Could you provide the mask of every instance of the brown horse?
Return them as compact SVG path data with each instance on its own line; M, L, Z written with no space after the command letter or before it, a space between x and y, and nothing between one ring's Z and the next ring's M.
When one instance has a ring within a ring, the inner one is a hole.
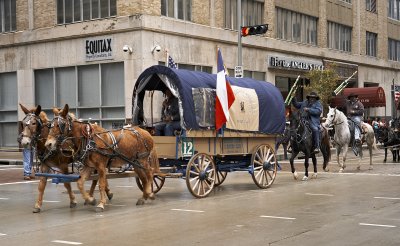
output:
M47 173L51 172L64 174L68 174L68 165L74 161L72 158L65 155L58 151L49 152L45 146L45 142L47 138L49 131L50 122L45 112L41 111L41 106L39 105L35 108L29 110L20 103L21 110L25 113L25 117L22 122L23 129L21 135L20 142L23 147L32 147L36 150L36 155L40 161L40 173ZM42 206L44 193L47 182L47 177L41 176L38 187L39 194L35 204L33 212L36 213L40 212ZM70 183L64 183L65 188L66 188L70 198L70 208L76 207L75 195L73 194ZM93 193L98 180L93 180L91 189L90 190L90 194L94 194ZM107 195L110 201L113 195L107 188Z
M70 141L75 152L79 155L82 162L87 168L80 173L81 177L77 182L80 191L85 201L91 205L96 201L84 190L84 182L88 178L91 169L95 169L98 173L99 179L100 201L97 207L97 211L103 211L106 202L105 195L106 180L107 168L114 167L120 167L128 162L132 165L143 185L143 196L137 201L136 205L143 205L148 198L154 199L154 194L151 187L153 179L154 172L159 173L158 159L154 147L154 141L150 134L146 131L140 128L125 128L118 130L109 131L95 124L85 123L77 120L73 115L68 113L69 109L68 103L61 111L56 108L53 109L55 116L52 122L52 126L45 144L48 149L56 149L60 143L64 143Z

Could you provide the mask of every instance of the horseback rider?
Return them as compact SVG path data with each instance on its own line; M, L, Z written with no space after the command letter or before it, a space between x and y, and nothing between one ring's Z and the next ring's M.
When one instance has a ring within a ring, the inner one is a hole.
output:
M308 113L309 116L308 119L311 130L312 130L313 144L314 153L319 153L320 139L320 116L323 110L322 105L320 101L320 97L318 96L316 92L311 92L310 94L306 96L306 100L302 102L297 102L296 98L293 99L292 103L294 107Z
M357 145L361 144L361 124L364 111L364 107L362 103L358 100L358 95L354 93L352 93L348 96L348 100L346 100L346 114L348 118L355 123L355 142Z

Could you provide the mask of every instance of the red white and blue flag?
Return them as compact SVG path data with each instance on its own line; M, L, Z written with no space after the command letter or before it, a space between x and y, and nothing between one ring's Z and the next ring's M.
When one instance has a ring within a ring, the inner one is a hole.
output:
M228 121L230 116L229 113L229 109L234 102L235 98L233 91L226 77L226 73L225 71L221 53L220 49L218 49L217 73L216 92L215 115L216 124L215 125L217 131Z

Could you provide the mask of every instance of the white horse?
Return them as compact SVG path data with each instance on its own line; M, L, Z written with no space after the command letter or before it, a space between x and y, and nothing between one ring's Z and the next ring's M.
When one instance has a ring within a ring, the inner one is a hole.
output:
M335 131L334 138L334 144L336 148L336 156L338 164L340 168L339 172L343 172L346 166L345 164L348 148L351 142L351 136L349 127L348 120L344 113L337 109L329 107L329 111L326 118L325 127L329 127L333 125ZM377 150L374 132L372 126L368 124L363 122L361 128L362 126L362 143L366 142L369 150L370 160L370 165L369 170L373 170L372 157L372 149ZM357 170L360 170L361 166L361 162L363 155L362 149L362 145L357 147L357 151L359 156L359 160ZM340 153L343 151L342 157L344 161L340 162Z

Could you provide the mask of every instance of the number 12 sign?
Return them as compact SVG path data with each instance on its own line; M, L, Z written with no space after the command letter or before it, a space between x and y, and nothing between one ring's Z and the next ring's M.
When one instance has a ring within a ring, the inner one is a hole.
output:
M193 139L189 138L182 138L182 157L190 157L194 155L194 150Z

